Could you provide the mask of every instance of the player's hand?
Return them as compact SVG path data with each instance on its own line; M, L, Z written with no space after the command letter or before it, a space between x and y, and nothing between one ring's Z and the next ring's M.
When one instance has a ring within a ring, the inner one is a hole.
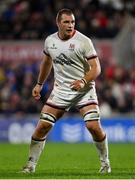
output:
M40 93L42 89L42 85L35 84L37 85L33 88L32 92L32 96L37 100L39 100L41 96Z
M82 79L80 80L76 80L72 82L70 86L72 90L78 91L83 88L84 88L85 84L85 83Z

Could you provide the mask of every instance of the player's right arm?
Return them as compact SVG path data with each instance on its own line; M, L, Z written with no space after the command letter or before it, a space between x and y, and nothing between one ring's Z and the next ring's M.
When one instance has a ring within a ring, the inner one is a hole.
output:
M40 92L41 92L44 81L45 81L50 73L52 66L52 60L50 56L44 54L43 59L40 66L40 69L38 77L37 83L33 89L32 91L32 95L35 99L39 100L37 99L40 99Z

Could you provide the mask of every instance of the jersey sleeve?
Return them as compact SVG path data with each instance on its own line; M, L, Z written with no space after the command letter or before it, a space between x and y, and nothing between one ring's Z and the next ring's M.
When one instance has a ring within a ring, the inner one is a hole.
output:
M84 55L87 60L89 60L97 57L97 53L95 49L91 40L89 39L88 38L84 45Z
M47 37L44 43L44 46L43 53L48 56L50 56L48 50L48 39Z

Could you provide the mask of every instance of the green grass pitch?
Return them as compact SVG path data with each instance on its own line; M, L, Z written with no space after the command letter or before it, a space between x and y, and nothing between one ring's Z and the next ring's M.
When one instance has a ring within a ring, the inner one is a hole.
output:
M28 149L29 145L23 144L18 145L6 144L0 144L0 179L135 179L135 144L109 144L110 153L110 157L112 169L112 174L100 175L98 172L100 166L99 161L97 154L96 149L93 144L85 143L75 144L53 143L48 142L42 154L38 164L36 173L32 174L23 174L18 172L25 163L27 158Z

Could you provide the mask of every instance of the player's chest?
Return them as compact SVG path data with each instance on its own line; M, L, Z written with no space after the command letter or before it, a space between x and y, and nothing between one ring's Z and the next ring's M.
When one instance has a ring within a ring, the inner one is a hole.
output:
M62 55L70 57L73 57L77 55L77 54L81 54L82 53L82 49L81 44L78 43L74 41L65 42L57 41L53 41L49 43L47 49L48 47L48 51L52 59L56 59L55 58L60 56Z

